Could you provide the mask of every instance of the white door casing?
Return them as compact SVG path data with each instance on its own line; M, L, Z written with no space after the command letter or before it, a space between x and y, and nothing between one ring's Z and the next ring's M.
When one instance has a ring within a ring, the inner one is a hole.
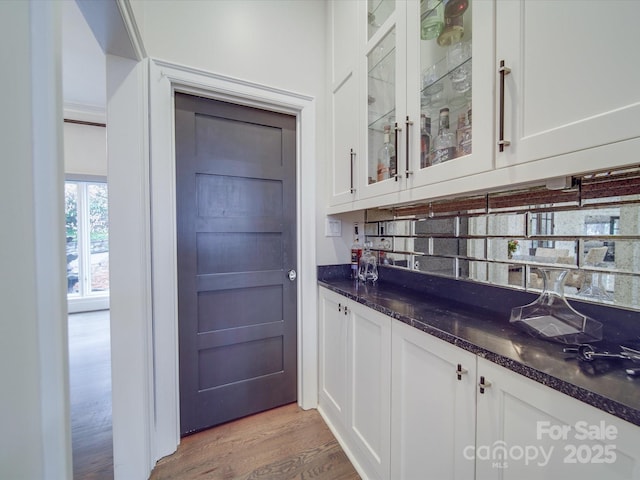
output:
M149 109L150 155L149 164L151 223L151 279L153 322L153 367L155 410L155 459L174 453L179 441L179 413L178 342L175 187L174 108L174 95L175 91L291 114L297 116L297 191L299 288L298 293L298 403L303 409L315 408L317 401L317 314L315 248L315 141L316 119L315 100L310 96L278 89L154 59L149 59Z

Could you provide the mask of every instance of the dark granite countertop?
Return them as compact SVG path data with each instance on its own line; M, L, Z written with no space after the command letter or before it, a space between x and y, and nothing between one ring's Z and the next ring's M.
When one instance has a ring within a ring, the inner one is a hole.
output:
M319 284L351 299L511 370L634 424L640 426L640 378L627 376L622 366L632 366L621 361L613 362L615 366L605 373L594 373L592 363L578 361L574 356L563 352L564 345L535 338L509 323L508 311L514 306L526 304L537 295L507 289L401 271L381 268L380 280L374 285L354 281L346 277L348 269L338 267L319 267ZM615 343L624 338L636 338L636 333L605 323L605 338ZM615 309L606 309L607 315L612 312L617 322L627 325L638 323L637 312L619 312ZM602 307L586 307L596 309L596 314L585 312L601 320L603 313Z

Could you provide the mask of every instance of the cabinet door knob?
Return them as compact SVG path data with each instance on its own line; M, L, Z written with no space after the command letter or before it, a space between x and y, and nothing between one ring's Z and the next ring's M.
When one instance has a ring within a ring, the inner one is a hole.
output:
M484 376L480 376L480 381L478 385L479 387L480 393L483 394L485 393L485 389L491 387L491 382L487 381Z
M463 368L461 364L457 364L456 374L458 380L462 380L462 375L467 374L468 372L468 370Z
M342 306L340 302L338 305L338 311L341 312L342 310Z

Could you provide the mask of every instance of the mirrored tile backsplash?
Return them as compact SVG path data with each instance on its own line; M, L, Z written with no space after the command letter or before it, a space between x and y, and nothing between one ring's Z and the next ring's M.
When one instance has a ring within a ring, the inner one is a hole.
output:
M385 209L367 210L364 229L365 239L378 254L381 264L432 274L535 291L543 289L541 277L535 268L541 266L563 267L569 271L565 285L565 294L570 297L640 310L640 169L631 169L620 172L608 172L588 175L575 179L572 187L563 191L547 190L542 187L514 192L493 193L481 196Z

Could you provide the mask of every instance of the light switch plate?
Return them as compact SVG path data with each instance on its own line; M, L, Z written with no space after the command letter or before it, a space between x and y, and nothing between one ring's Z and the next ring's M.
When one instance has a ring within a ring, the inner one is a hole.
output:
M328 217L327 216L325 224L325 237L341 237L341 220Z

